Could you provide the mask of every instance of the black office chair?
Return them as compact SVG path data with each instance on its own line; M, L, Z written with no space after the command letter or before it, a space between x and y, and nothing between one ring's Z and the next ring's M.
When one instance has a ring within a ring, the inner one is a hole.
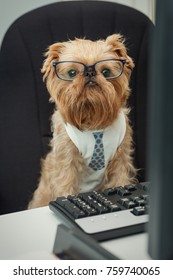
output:
M53 111L53 105L49 103L49 96L45 86L42 81L42 77L40 70L43 60L43 53L48 46L57 41L64 41L78 37L85 37L93 40L104 38L113 33L120 33L124 35L126 39L126 45L130 55L134 60L136 66L132 74L131 81L132 94L129 100L129 105L132 109L130 116L134 130L135 154L135 163L137 167L142 169L139 176L140 181L145 180L146 150L146 131L147 123L146 119L147 105L148 62L149 54L149 33L153 26L152 22L145 16L136 10L119 4L109 2L97 1L71 1L69 2L60 2L42 7L32 11L22 16L13 23L5 35L0 53L0 213L7 213L25 209L32 194L38 183L38 179L40 175L40 159L45 156L49 149L49 141L51 136L50 127L50 117Z

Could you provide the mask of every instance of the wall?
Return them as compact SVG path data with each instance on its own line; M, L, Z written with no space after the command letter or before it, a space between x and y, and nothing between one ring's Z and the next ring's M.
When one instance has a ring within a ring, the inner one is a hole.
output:
M52 3L57 2L59 1L53 0L11 0L0 0L0 46L4 35L6 31L13 21L21 15L35 8ZM155 1L157 0L113 0L110 2L115 2L131 6L141 11L147 15L150 19L154 21L155 7Z

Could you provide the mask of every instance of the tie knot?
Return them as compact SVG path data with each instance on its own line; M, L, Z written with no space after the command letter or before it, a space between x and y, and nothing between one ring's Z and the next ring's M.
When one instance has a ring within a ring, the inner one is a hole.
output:
M103 131L99 132L93 132L93 135L96 141L98 140L102 141L103 137Z

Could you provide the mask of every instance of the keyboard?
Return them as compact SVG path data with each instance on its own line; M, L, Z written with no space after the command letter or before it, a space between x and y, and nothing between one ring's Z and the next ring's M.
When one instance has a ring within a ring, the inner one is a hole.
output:
M85 233L88 234L98 241L102 241L137 233L144 232L149 219L148 217L149 205L149 194L150 182L143 182L135 185L129 185L106 189L102 192L95 191L91 192L81 193L77 195L70 195L66 197L58 197L55 201L51 201L49 204L50 209L66 223L79 228Z

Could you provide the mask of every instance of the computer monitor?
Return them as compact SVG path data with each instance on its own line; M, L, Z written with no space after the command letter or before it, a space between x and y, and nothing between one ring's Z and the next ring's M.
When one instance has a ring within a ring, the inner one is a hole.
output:
M149 116L148 121L149 125L148 160L148 178L151 182L151 193L149 231L149 253L153 259L173 259L173 0L157 0L156 15L156 26L153 41L153 48L151 54L151 80L149 104Z

